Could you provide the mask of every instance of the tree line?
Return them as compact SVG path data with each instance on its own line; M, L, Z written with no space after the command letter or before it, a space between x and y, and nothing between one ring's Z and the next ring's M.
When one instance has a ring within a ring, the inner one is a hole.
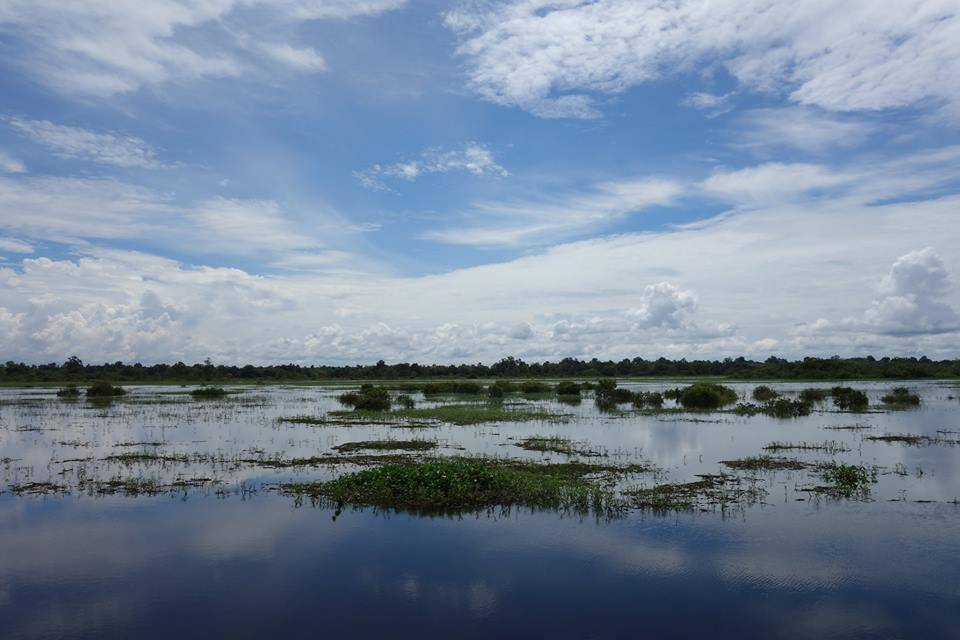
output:
M748 360L742 357L713 360L623 359L619 361L610 360L565 358L559 361L529 362L513 357L504 358L492 364L452 364L386 363L382 360L373 365L217 365L208 360L202 363L151 364L123 363L86 364L75 356L60 364L28 364L9 361L0 367L0 383L80 383L99 380L133 383L194 382L245 382L438 379L505 378L574 378L715 376L736 379L796 379L801 380L960 378L960 359L934 361L926 357L805 358L796 360L771 357L763 361Z

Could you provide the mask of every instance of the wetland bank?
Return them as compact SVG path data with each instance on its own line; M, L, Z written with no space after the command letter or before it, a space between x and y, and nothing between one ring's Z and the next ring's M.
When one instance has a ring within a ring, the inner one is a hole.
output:
M950 568L960 562L960 389L955 381L829 382L631 381L595 378L576 380L426 382L400 381L336 385L275 385L99 386L0 389L0 545L8 551L0 561L0 636L36 638L35 620L57 620L48 637L200 635L327 632L336 637L389 633L399 624L434 625L467 637L511 634L586 637L693 635L753 637L907 636L920 630L935 638L959 623L957 583ZM205 613L178 620L163 613L211 592L219 595ZM721 612L735 609L751 612L735 619ZM660 615L664 610L702 615Z

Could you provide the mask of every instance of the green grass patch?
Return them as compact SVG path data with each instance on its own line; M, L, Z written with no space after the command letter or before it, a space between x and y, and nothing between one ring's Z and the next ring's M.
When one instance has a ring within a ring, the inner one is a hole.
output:
M218 387L203 387L192 390L189 395L196 399L219 399L224 397L228 394L225 389Z
M813 488L815 492L844 498L857 497L866 498L869 493L870 485L877 481L877 468L868 469L866 466L840 463L831 463L820 466L820 478L831 484Z
M579 513L607 514L620 511L624 508L609 484L600 477L604 474L628 472L631 467L613 467L580 463L548 464L535 464L518 461L483 458L439 458L410 464L394 463L345 475L327 482L281 484L281 492L340 507L344 505L363 506L430 514L450 514L476 512L495 507L525 507L538 510L568 510Z
M721 508L742 507L761 501L765 495L765 491L752 482L745 482L734 476L724 474L698 475L699 480L686 483L662 483L649 488L643 487L628 490L623 493L630 506L643 510L658 512L685 511L699 509L703 510Z
M555 412L541 408L524 406L520 407L510 406L497 402L468 404L449 404L432 407L421 407L410 409L400 409L392 411L335 411L328 414L334 418L389 422L400 422L411 421L416 422L431 421L459 425L471 425L492 422L513 422L536 421L562 422L569 419L569 415Z
M767 451L809 451L824 452L832 455L838 453L850 451L850 447L843 443L836 441L827 441L820 443L813 443L801 442L797 443L774 441L764 446L763 449Z

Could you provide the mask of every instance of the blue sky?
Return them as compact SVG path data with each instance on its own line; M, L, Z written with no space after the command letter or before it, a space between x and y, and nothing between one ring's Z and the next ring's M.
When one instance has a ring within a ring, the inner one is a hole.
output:
M529 359L576 357L685 357L921 354L957 358L960 215L960 19L956 2L904 0L878 14L874 3L758 0L433 2L412 0L164 0L114 3L0 0L0 351L5 359L48 362L76 354L87 360L266 362L490 361L512 353Z

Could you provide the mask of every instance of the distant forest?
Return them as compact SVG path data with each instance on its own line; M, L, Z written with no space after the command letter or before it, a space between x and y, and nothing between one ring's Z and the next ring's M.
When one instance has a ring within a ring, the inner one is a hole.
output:
M572 378L718 376L736 379L785 379L810 380L960 378L960 359L935 361L928 358L869 358L806 358L795 361L772 357L760 362L743 358L716 360L625 359L618 361L563 359L557 362L527 362L510 356L490 365L480 363L452 365L406 363L344 366L287 364L264 366L215 365L209 361L190 365L184 363L147 365L118 362L90 365L73 356L61 365L56 363L32 365L9 361L0 367L0 383L81 383L97 380L133 383L277 382L281 381L394 380L449 378Z

